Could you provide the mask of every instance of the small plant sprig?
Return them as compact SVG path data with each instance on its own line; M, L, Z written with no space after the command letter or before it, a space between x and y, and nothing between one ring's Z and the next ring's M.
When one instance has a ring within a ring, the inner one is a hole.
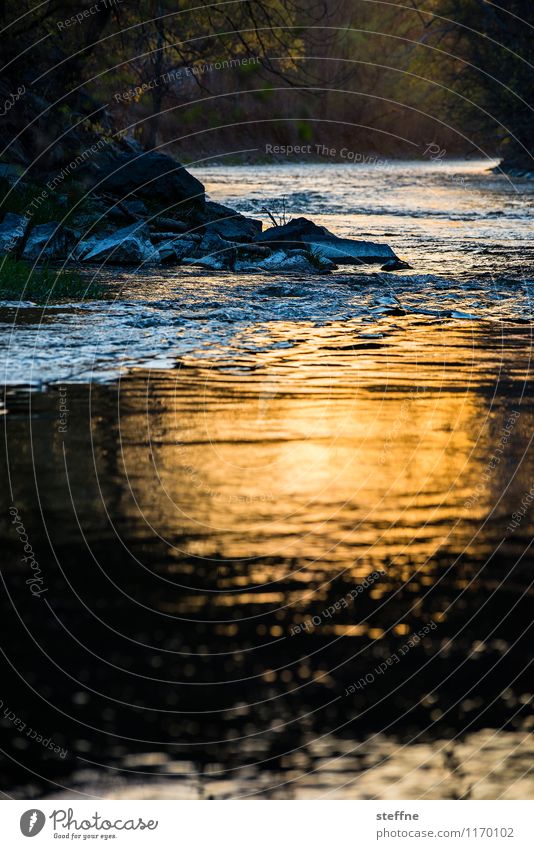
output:
M274 213L265 206L261 208L261 211L265 213L270 219L274 226L283 226L289 222L291 215L287 209L287 202L285 197L281 199L281 209L278 213L278 221L274 214Z

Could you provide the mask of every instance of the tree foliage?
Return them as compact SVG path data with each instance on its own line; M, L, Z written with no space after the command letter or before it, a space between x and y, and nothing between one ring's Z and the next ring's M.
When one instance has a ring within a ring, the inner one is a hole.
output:
M506 158L511 163L523 164L531 170L534 166L534 78L534 29L533 6L531 0L512 0L499 4L485 0L446 0L435 5L443 17L434 24L434 36L460 59L453 63L457 87L484 111L484 123L503 139ZM476 118L474 110L470 110L471 123Z
M400 4L377 0L241 0L142 0L138 5L122 0L52 0L37 4L28 0L4 0L0 5L4 67L0 79L0 99L9 105L4 118L9 149L3 154L4 161L35 161L47 165L64 159L79 142L80 129L112 134L123 129L149 147L175 142L177 148L196 154L214 147L230 150L237 134L248 140L266 139L278 143L305 141L365 148L404 156L435 137L452 153L478 149L494 153L502 142L508 158L531 162L533 128L531 0L509 0L505 8L487 0L405 0ZM24 98L12 95L23 89Z

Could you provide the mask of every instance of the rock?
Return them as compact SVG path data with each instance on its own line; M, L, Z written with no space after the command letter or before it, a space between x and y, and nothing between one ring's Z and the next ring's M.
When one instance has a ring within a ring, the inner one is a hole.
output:
M199 243L202 238L198 233L189 233L177 234L173 232L157 233L159 232L151 232L150 238L153 243L157 243L169 241L173 242L178 240L185 239Z
M369 264L381 262L391 259L396 260L396 256L392 249L386 244L339 238L335 237L321 241L305 237L302 243L315 253L338 264Z
M224 258L216 256L211 256L207 255L207 256L195 258L184 258L181 263L185 264L199 266L207 269L225 271L230 270L232 267Z
M182 262L185 264L194 264L209 268L226 269L232 269L236 258L236 246L232 243L222 238L215 233L206 233L199 244L195 246L189 256L183 258Z
M512 177L525 178L530 180L534 179L534 164L531 156L525 151L518 152L516 149L514 152L510 151L498 165L490 169L491 172L498 174L505 174Z
M204 187L202 183L186 171L184 167L167 155L152 151L137 154L128 152L117 153L115 149L102 151L91 160L86 171L90 184L100 192L106 192L122 198L133 192L140 198L163 203L168 206L182 201L194 204L203 204L205 198Z
M326 238L337 238L325 228L314 224L311 220L301 217L294 219L292 219L286 224L269 228L265 231L256 237L256 242L267 243L277 247L286 247L290 249L295 249L302 248L304 237L308 236L313 237L316 241L320 241Z
M413 267L404 261L397 259L391 259L382 266L380 270L387 271L394 271L408 269L412 269Z
M23 243L30 221L28 217L13 213L7 213L0 225L0 253L6 253L19 250Z
M5 179L11 182L16 182L23 172L23 168L20 164L12 163L0 163L0 179Z
M137 221L142 218L146 218L149 213L144 203L140 200L133 198L117 202L110 198L110 205L105 214L107 218L113 221L124 222L132 222Z
M159 263L160 257L158 250L152 245L149 239L149 229L144 223L135 223L127 227L121 228L111 235L103 237L93 237L90 242L89 250L78 250L75 255L85 262L107 262L113 264L126 264Z
M106 219L116 225L124 226L128 223L132 222L132 220L138 220L131 215L126 213L121 207L117 206L118 207L111 207L106 213Z
M274 253L261 263L261 267L266 270L299 271L308 273L329 272L337 267L330 259L314 255L306 250L291 250L289 251L280 251Z
M74 231L61 225L57 222L52 222L35 226L29 234L22 255L23 259L34 261L47 261L64 259L71 256L78 243L78 236Z
M267 258L272 252L270 246L251 243L241 244L236 245L236 251L237 259L241 261L247 261L260 260Z
M194 265L217 270L253 271L284 271L316 274L332 270L335 266L331 261L318 257L314 257L309 250L278 250L273 253L267 245L250 244L245 245L228 241L213 233L208 232L194 249L181 260L183 264Z
M312 256L308 250L278 250L262 261L254 263L250 261L238 261L235 265L234 270L239 271L280 271L285 272L313 274L328 272L336 268L335 264L329 260Z
M223 205L212 202L206 202L203 213L205 221L205 231L215 233L228 240L239 242L245 242L254 240L261 232L262 228L262 221L255 219L246 217L232 209Z
M388 245L342 238L336 236L325 228L317 225L305 218L292 219L288 224L270 228L256 237L256 241L262 244L266 243L284 249L309 248L315 255L339 264L356 264L380 262L391 259L398 259L393 251Z
M180 260L177 255L173 247L161 247L163 248L158 248L158 250L160 261L163 265L173 265L178 264Z
M173 233L183 233L190 229L189 225L181 221L174 219L159 216L150 222L151 229L160 229L164 228Z
M80 261L84 259L105 236L100 235L92 236L87 239L80 241L75 247L72 252L72 258L77 261Z
M162 263L168 265L178 264L186 257L191 258L191 254L196 250L196 242L198 241L191 236L188 236L181 239L173 238L169 239L158 244L157 249Z
M141 143L132 135L124 135L117 139L116 144L120 149L129 153L136 154L142 154L144 149Z
M126 210L130 214L134 216L144 217L148 217L148 212L147 208L141 199L135 198L128 198L122 201L122 205Z

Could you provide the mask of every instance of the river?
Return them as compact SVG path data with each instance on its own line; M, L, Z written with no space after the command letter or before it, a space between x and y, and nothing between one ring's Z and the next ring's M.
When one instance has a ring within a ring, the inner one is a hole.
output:
M345 268L314 278L204 272L199 269L104 270L115 299L103 302L0 305L0 355L5 382L5 508L2 512L4 659L0 704L1 785L20 798L534 798L532 723L532 509L534 501L532 347L534 278L531 216L534 184L491 173L488 161L346 165L213 166L195 170L212 198L266 219L264 208L310 217L340 235L386 242L414 268L400 273Z

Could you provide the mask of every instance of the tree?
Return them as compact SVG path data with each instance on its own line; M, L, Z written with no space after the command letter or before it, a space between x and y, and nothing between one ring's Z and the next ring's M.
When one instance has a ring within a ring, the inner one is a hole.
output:
M534 87L532 81L532 47L534 32L531 0L508 0L505 7L489 0L438 0L430 7L436 14L431 27L431 42L444 50L447 77L453 86L479 108L467 108L464 100L460 108L464 118L475 128L483 126L501 140L505 164L533 170L534 166Z
M201 62L255 57L268 73L284 79L289 84L299 76L300 69L294 59L302 50L302 30L310 20L317 22L326 15L327 8L321 0L310 3L299 0L230 0L224 3L199 2L195 0L149 0L131 5L117 0L87 0L81 3L56 0L33 7L28 0L6 0L0 10L3 25L10 36L5 45L4 58L8 62L1 78L6 90L22 80L27 83L29 112L41 111L35 99L36 94L49 103L45 121L39 126L46 136L46 121L57 133L59 124L66 126L85 114L94 113L105 97L128 87L147 86L151 102L151 112L147 119L144 140L148 147L156 146L163 102L173 90L168 74L183 69L194 69ZM30 140L26 134L24 138L31 156L35 155L35 136ZM126 101L126 106L140 97L142 93ZM197 76L200 87L208 82Z

